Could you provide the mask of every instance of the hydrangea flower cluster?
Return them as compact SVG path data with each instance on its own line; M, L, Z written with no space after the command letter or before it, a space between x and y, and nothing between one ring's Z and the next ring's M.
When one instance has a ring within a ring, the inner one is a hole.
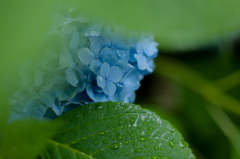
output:
M38 70L34 72L35 76L33 80L33 86L25 86L24 91L24 97L22 97L22 91L18 91L12 101L13 105L14 115L23 115L40 118L54 118L69 110L73 109L80 105L86 104L92 102L115 101L122 101L128 103L134 102L135 98L135 92L140 86L140 82L146 74L153 72L154 66L154 59L157 55L157 44L151 35L142 34L140 35L129 35L125 36L117 29L108 25L99 24L93 23L82 18L74 17L70 15L62 17L59 23L55 25L49 35L54 36L58 35L58 39L62 44L49 47L44 60Z

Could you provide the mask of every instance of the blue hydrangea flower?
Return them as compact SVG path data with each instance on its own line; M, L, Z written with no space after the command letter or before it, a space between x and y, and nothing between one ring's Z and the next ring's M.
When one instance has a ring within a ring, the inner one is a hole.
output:
M13 111L13 118L20 116L28 116L36 118L54 118L64 113L81 105L92 102L115 101L122 101L128 103L134 102L135 98L135 92L140 86L140 82L146 74L152 73L154 68L154 59L157 55L157 43L153 41L153 36L144 34L123 36L117 29L108 25L93 23L81 17L74 17L69 13L66 15L61 15L59 19L49 33L48 37L54 37L60 42L55 44L47 44L45 58L37 67L38 71L34 70L30 84L29 83L19 90L12 99Z

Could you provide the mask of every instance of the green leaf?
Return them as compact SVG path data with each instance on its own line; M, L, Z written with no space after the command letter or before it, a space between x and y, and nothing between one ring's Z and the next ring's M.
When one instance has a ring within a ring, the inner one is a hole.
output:
M0 158L7 159L32 159L37 157L43 149L49 138L51 138L59 126L59 122L44 122L36 121L32 119L26 119L22 120L16 121L8 125L7 125L1 133L0 150Z
M171 126L168 122L162 119L154 113L145 109L143 109L138 105L113 102L106 102L102 103L97 103L85 105L67 113L56 120L63 120L65 124L63 129L59 131L49 143L47 148L43 155L46 159L67 158L80 158L84 155L87 158L132 158L185 158L183 159L194 158L194 156L186 143L176 129Z
M94 17L98 17L107 21L118 25L127 27L134 30L149 31L155 34L159 43L161 48L182 49L190 48L209 43L214 41L219 38L230 36L240 30L240 11L238 6L240 6L240 1L236 0L214 0L194 0L196 1L188 0L139 0L96 0L79 0L75 3L79 4L79 10L88 15Z
M7 119L9 115L9 106L8 99L5 93L0 89L0 102L1 100L0 107L0 132L3 130L6 124Z

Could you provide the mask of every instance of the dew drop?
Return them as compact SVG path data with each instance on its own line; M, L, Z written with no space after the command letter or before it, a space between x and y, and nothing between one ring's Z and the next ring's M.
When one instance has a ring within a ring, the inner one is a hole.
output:
M78 142L76 141L72 141L72 144L76 144Z
M141 136L136 140L141 141L146 141L146 138L142 136Z
M154 129L153 128L153 127L150 126L148 129L149 131Z
M108 142L108 140L104 139L103 142L105 144L109 143Z
M173 148L175 144L171 141L168 142L169 146L171 146Z
M112 145L111 148L112 150L116 150L119 149L119 145Z
M135 132L131 131L130 137L133 138L134 134L134 133Z
M154 146L154 149L157 150L158 150L158 146Z
M188 146L188 143L184 141L183 137L180 142L180 147L183 148Z
M159 157L162 157L162 155L160 151L158 154Z
M123 142L123 143L128 145L129 143L130 142L127 141Z
M143 152L142 151L142 148L138 148L134 150L134 152L139 153Z
M131 118L130 121L130 123L134 123L135 119L136 118Z
M169 130L172 134L174 131L174 129L170 128L169 129Z
M151 159L157 159L159 157L155 156L152 156Z
M111 126L111 124L109 122L107 125L107 128L110 128Z
M116 136L119 141L122 141L123 139L123 137L118 133Z
M105 134L104 132L99 132L98 135L102 135L101 136Z
M119 120L119 125L121 125L123 123L122 120Z
M94 144L97 145L99 143L98 140L94 140Z
M153 143L153 140L149 139L149 141L148 139L149 143Z
M111 135L110 138L112 141L114 138L114 136Z

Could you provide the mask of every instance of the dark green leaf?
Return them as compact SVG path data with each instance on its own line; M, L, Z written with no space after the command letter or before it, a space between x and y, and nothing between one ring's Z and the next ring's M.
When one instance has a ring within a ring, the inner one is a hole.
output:
M63 129L57 133L53 139L49 141L49 145L44 154L45 158L49 159L64 158L80 158L81 155L85 154L85 158L97 158L101 159L110 158L169 158L194 158L192 153L187 144L179 133L166 121L162 119L154 113L133 104L129 104L108 102L98 103L82 106L60 117L58 120L62 120L66 123Z

